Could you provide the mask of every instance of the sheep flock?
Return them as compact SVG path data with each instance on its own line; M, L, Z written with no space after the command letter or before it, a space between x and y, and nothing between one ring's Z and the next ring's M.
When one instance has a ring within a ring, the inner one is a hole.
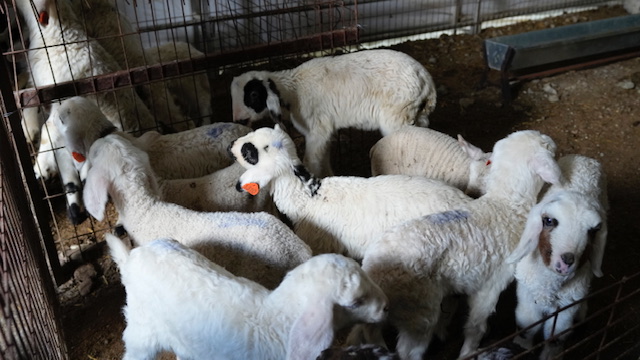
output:
M61 177L70 221L76 225L107 218L107 206L112 203L118 217L104 238L126 291L124 343L124 359L150 359L167 350L184 359L292 359L365 358L419 360L432 351L433 338L449 342L450 317L442 310L465 298L468 307L459 355L460 360L483 350L488 318L493 312L514 311L497 307L499 295L513 282L517 287L516 326L528 329L512 343L529 350L539 330L544 338L566 331L538 354L542 360L558 355L574 321L584 320L592 276L603 277L608 209L605 175L598 161L576 153L556 160L557 146L552 137L535 130L514 131L484 150L463 139L429 128L429 115L437 110L437 85L424 65L399 50L373 49L314 58L288 70L244 69L228 86L230 119L213 115L210 80L203 71L187 81L170 79L141 86L55 100L43 114L24 108L22 123L26 140L38 148L33 174L43 181ZM139 38L128 36L118 43L108 36L136 31L132 23L106 0L93 1L87 10L82 2L63 0L15 0L32 46L23 60L24 88L39 87L159 62L203 55L189 42L143 49ZM334 175L329 151L339 131L347 128L380 132L381 138L370 150L370 177ZM293 129L304 141L295 143ZM270 125L257 128L262 119ZM514 354L503 350L504 359Z

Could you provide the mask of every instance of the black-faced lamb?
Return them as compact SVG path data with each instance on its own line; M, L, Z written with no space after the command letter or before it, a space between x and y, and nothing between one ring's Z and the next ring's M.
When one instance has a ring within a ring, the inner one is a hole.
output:
M536 131L527 130L513 133L495 144L486 181L486 194L464 205L453 207L447 211L416 218L387 230L366 250L362 264L365 270L390 298L389 322L398 329L397 351L402 359L420 360L426 352L441 315L441 303L448 294L468 294L469 314L464 329L465 340L460 353L461 359L476 350L486 330L487 319L494 310L500 294L513 279L515 265L506 263L505 258L516 248L530 209L536 204L538 195L545 181L556 185L563 181L561 172L554 158L556 147L552 139ZM362 339L380 342L382 338L379 326L357 326L350 335L350 342Z
M170 237L200 252L213 261L235 274L258 282L270 288L278 284L286 272L311 257L311 249L281 221L272 215L264 212L254 213L226 212L198 212L162 200L159 185L149 162L147 154L119 135L111 134L95 141L91 147L88 158L89 169L86 179L83 194L86 210L99 221L103 221L107 202L111 199L119 216L119 220L135 244L141 245L161 237Z
M323 177L332 175L329 156L329 143L335 131L350 127L365 130L379 130L384 137L406 124L428 127L428 116L436 107L436 89L431 76L423 65L408 55L401 52L385 49L367 50L336 56L311 59L295 68L281 71L249 71L234 78L230 87L234 121L248 124L269 116L276 121L290 120L295 128L305 137L304 165L316 176Z
M464 191L471 196L478 197L484 193L484 182L490 161L490 153L485 153L479 148L469 143L459 134L457 140L444 133L432 129L412 126L405 126L381 139L370 149L370 160L372 176L387 174L400 174L426 177L441 180Z
M527 329L513 340L526 349L532 349L534 337L542 328L545 341L556 335L557 339L545 343L540 359L556 358L562 351L564 342L571 332L574 320L583 321L587 310L586 296L593 276L602 277L601 267L607 236L607 218L608 204L605 175L598 160L579 155L568 155L558 160L559 164L567 181L563 186L551 186L542 199L531 211L519 244L507 259L508 263L516 263L515 277L517 282L517 294L516 321L518 326ZM560 309L571 306L539 324L532 326Z
M267 186L279 211L291 220L295 232L317 253L330 252L343 253L360 260L369 244L387 228L418 216L443 211L454 205L468 202L472 200L460 190L437 180L428 179L422 176L388 175L366 178L360 177L335 176L318 179L306 169L297 155L294 140L277 124L274 128L264 127L237 139L229 149L237 161L248 170L238 180L238 190L255 194Z
M125 350L124 359L150 359L163 350L174 352L180 359L208 359L269 360L273 359L304 360L314 359L324 349L332 345L335 331L357 322L379 322L385 319L387 312L387 298L377 285L371 281L354 260L335 254L326 254L315 256L290 271L273 291L251 281L237 276L176 241L168 239L158 239L130 251L118 237L108 234L106 240L113 258L118 265L126 294L124 313L127 323L123 335Z

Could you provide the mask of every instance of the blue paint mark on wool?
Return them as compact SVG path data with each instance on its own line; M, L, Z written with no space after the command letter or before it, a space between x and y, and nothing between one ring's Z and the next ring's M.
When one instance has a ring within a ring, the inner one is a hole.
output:
M273 147L277 149L281 149L283 148L283 144L281 140L277 140L279 141L274 141L272 144Z
M176 241L166 238L158 238L160 239L156 239L149 243L149 246L152 247L159 249L171 251L182 251L182 246Z
M455 221L465 220L469 217L469 213L467 211L455 210L451 210L453 211L448 211L440 213L429 215L425 218L435 224L442 224Z
M211 137L216 138L222 134L225 130L231 126L230 124L226 123L225 123L210 129L207 133L207 135Z
M257 217L252 214L242 213L226 213L219 225L220 228L241 227L256 227L263 228L267 227L267 221L262 217Z

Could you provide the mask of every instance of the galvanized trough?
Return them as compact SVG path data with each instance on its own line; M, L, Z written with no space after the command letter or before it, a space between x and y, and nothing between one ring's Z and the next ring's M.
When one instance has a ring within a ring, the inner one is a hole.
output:
M510 101L510 93L509 82L513 80L561 71L586 65L614 60L618 58L635 56L639 54L640 48L640 14L636 14L607 19L574 24L565 26L500 37L491 38L484 41L484 53L487 69L500 70L502 74L503 95Z

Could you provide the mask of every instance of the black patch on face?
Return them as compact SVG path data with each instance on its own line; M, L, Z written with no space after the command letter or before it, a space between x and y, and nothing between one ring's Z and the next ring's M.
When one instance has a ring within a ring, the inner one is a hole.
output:
M241 150L242 156L245 161L250 164L253 165L257 164L259 159L258 152L257 148L251 143L246 143L242 145Z
M321 180L316 178L301 164L294 167L294 174L306 185L310 192L312 197L316 195L321 186Z
M244 90L244 104L248 107L252 109L257 113L261 113L266 107L267 91L263 84L260 80L254 79L246 83Z

